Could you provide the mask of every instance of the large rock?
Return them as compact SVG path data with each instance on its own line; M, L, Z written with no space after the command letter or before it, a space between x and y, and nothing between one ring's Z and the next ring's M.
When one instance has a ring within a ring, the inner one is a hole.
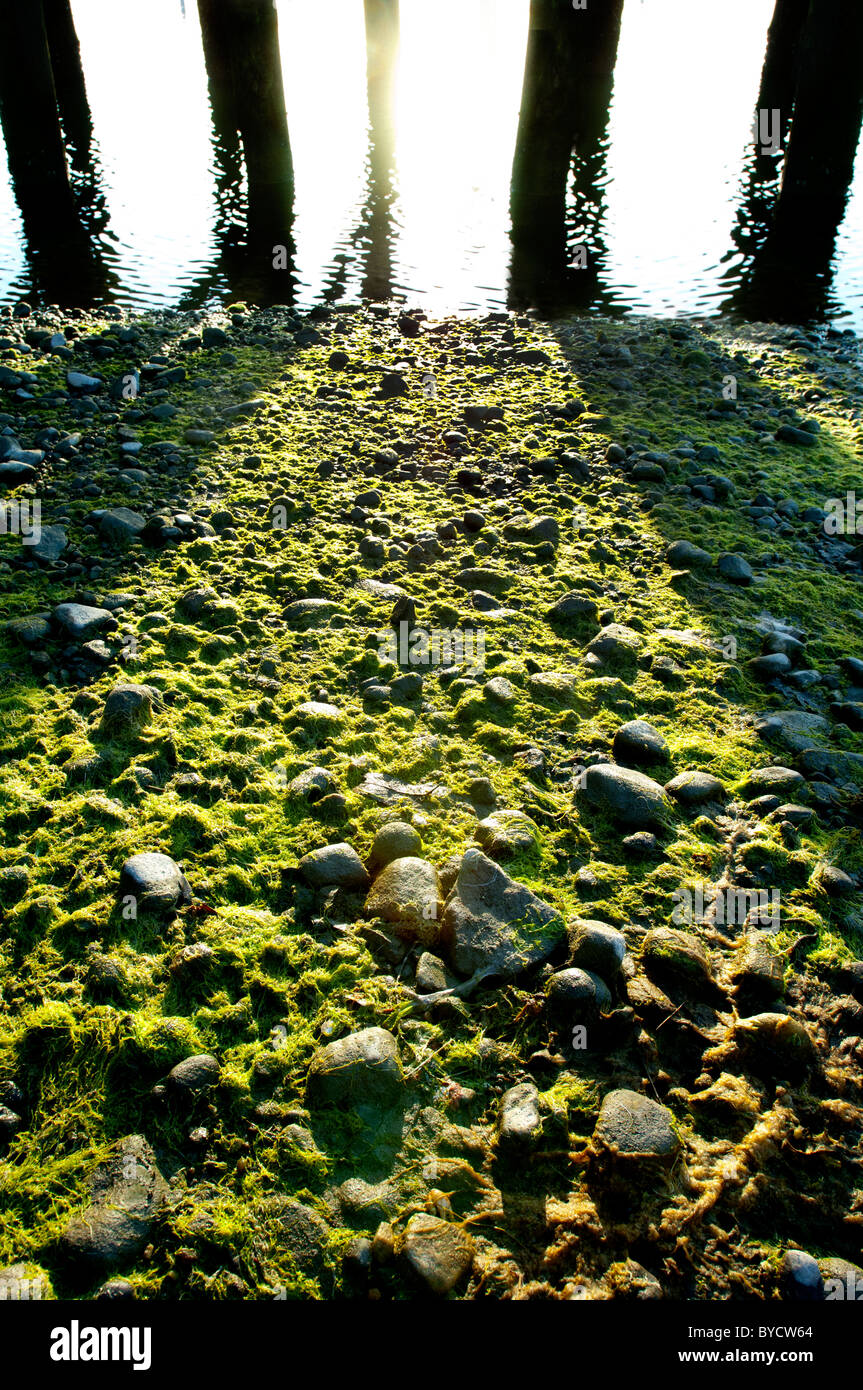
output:
M435 867L422 858L408 856L393 860L378 875L366 900L365 909L367 915L382 918L395 926L397 935L425 946L435 945L439 937L443 907L440 881Z
M643 1095L622 1088L607 1094L603 1101L593 1138L594 1147L614 1157L628 1159L649 1158L671 1165L678 1154L681 1144L673 1123L673 1115L668 1108Z
M644 720L633 720L622 726L615 735L613 743L613 753L618 762L636 766L647 765L664 761L668 756L668 747L662 735L652 726Z
M107 1268L133 1261L140 1255L149 1237L153 1221L170 1193L150 1147L141 1136L132 1135L120 1141L115 1154L97 1168L92 1181L92 1201L82 1214L68 1223L61 1237L61 1248L66 1255L85 1270Z
M550 956L564 933L564 924L560 914L522 885L516 882L479 850L469 849L463 856L455 886L444 910L443 934L448 946L450 962L459 973L469 976L484 969L509 979Z
M664 786L666 793L683 806L693 806L712 801L722 801L725 796L725 790L721 781L710 774L699 770L689 770L679 774Z
M298 867L310 885L314 887L339 887L351 890L360 890L369 887L369 877L358 855L351 845L342 842L322 847L307 854L300 861Z
M132 897L135 901L139 912L163 913L172 911L179 905L188 905L192 898L191 888L180 868L169 856L154 852L146 852L132 857L125 862L121 871L119 893L121 897Z
M92 607L72 602L59 604L53 611L53 619L68 635L72 640L83 642L95 637L103 632L116 629L119 625L114 615L106 609Z
M406 1226L401 1247L401 1257L412 1274L432 1293L440 1296L449 1293L466 1274L473 1260L474 1246L472 1239L460 1226L420 1212L411 1217Z
M643 645L643 641L640 635L632 629L620 624L613 623L606 626L586 645L585 652L605 662L616 664L634 663Z
M410 823L403 821L394 821L385 825L375 834L370 856L370 863L374 866L383 868L397 859L406 858L418 855L422 847L421 836Z
M313 1106L375 1105L389 1107L396 1106L402 1098L404 1081L396 1039L384 1028L372 1027L337 1040L319 1049L313 1058L307 1078L306 1101Z
M600 921L585 919L576 919L568 925L569 963L586 971L594 972L606 980L613 980L619 971L626 952L626 942L622 932Z
M112 544L119 546L127 545L139 537L147 525L146 517L125 507L105 510L99 519L99 533Z
M31 556L44 564L51 564L58 560L68 546L67 536L63 528L57 525L42 526L36 545L25 547L25 553Z
M588 802L597 809L607 812L619 824L632 828L648 829L662 824L669 812L669 805L662 787L646 775L635 770L612 764L599 764L586 769L582 779L582 793Z
M475 839L483 851L491 858L500 859L510 858L519 853L530 851L538 844L539 834L537 826L525 813L517 810L499 810L477 823L475 834Z
M153 713L153 703L159 699L159 694L153 687L128 683L116 685L107 696L100 724L100 731L109 736L120 736L134 734L146 727L151 721Z

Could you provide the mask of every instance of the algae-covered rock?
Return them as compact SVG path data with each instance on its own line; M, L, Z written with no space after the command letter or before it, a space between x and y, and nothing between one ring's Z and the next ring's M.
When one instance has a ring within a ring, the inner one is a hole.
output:
M465 1276L471 1265L474 1253L473 1239L458 1226L434 1216L420 1213L412 1216L407 1224L400 1247L402 1261L411 1274L422 1283L430 1293L441 1296L451 1292Z
M106 1268L130 1263L139 1256L147 1242L155 1218L167 1199L169 1190L150 1147L140 1135L131 1135L117 1143L114 1154L96 1169L92 1181L92 1200L82 1214L71 1219L63 1231L60 1243L63 1254L83 1270Z
M459 973L468 976L485 969L503 977L514 977L530 965L548 959L563 936L565 928L561 915L523 885L516 882L479 850L469 849L463 857L454 890L445 907L443 926L450 962Z
M397 1105L403 1095L404 1083L397 1042L391 1033L381 1027L371 1027L328 1044L318 1050L313 1058L307 1079L306 1090L307 1103L311 1106L379 1105L387 1107Z
M587 768L582 777L580 796L597 809L606 812L621 825L642 829L649 829L663 824L667 817L670 807L663 788L654 780L635 770L612 764L599 764Z
M607 1094L603 1100L593 1137L593 1147L599 1151L604 1151L615 1158L630 1160L645 1158L658 1160L665 1164L673 1163L682 1145L675 1126L673 1114L668 1108L645 1096L630 1090L620 1089Z
M395 859L384 868L375 880L365 902L365 915L380 917L394 925L398 935L406 939L418 941L426 946L435 944L440 934L440 924L443 907L440 883L436 869L424 859L410 856Z
M598 974L605 980L613 980L618 973L626 952L626 942L622 932L602 922L588 919L574 919L567 927L570 964Z
M709 952L698 938L692 934L663 927L649 929L644 939L642 950L642 958L649 973L656 975L660 979L671 976L692 984L708 984L712 978L712 970Z

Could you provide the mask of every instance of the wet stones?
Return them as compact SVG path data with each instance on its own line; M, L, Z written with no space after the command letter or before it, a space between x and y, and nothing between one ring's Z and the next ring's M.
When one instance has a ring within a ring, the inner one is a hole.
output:
M681 1142L676 1129L672 1112L660 1103L631 1090L621 1089L607 1094L603 1100L593 1137L593 1148L596 1155L633 1168L643 1160L666 1169L672 1166L681 1150Z
M587 768L583 774L579 796L596 809L607 813L622 826L649 830L663 824L668 816L669 803L661 786L643 773L613 764L599 764Z
M644 939L642 950L642 959L649 974L661 980L671 978L691 985L702 986L710 984L712 980L712 968L708 951L694 935L669 928L657 927L649 930Z
M114 631L118 626L117 619L108 609L92 607L74 602L65 602L57 606L53 611L53 619L59 627L72 641L85 642L107 631Z
M385 1028L371 1027L328 1044L315 1053L308 1075L306 1089L307 1104L314 1107L356 1105L396 1106L402 1098L404 1082L396 1039Z
M397 858L389 863L378 875L365 902L366 915L381 918L395 927L398 936L430 946L435 944L440 934L440 923L443 909L441 887L436 868L423 858L410 856Z
M613 623L602 628L584 649L587 655L591 655L608 664L627 665L634 663L643 646L643 640L637 632L621 624Z
M109 509L101 513L98 518L99 533L111 544L120 547L129 545L138 538L147 526L147 518L127 508L122 507Z
M626 952L626 943L623 933L603 922L587 919L577 919L568 925L567 932L570 964L600 975L604 980L611 981L617 976Z
M717 570L720 576L732 584L747 586L753 582L754 575L751 567L744 557L733 553L724 553L719 556L717 562Z
M547 613L547 618L553 622L584 622L592 624L599 624L597 599L575 591L570 591L559 598Z
M722 802L726 796L725 788L719 779L703 771L692 770L681 773L665 785L665 793L684 806L695 806L710 802Z
M673 542L666 551L666 561L677 570L695 570L707 568L711 565L712 561L710 554L687 540L683 539Z
M570 967L552 975L546 988L547 1012L550 1023L561 1032L570 1031L574 1025L592 1025L597 1023L601 1014L610 1011L612 1004L611 994L604 982L598 975L580 968Z
M473 1261L474 1245L470 1236L461 1228L438 1217L418 1212L408 1221L398 1252L405 1268L431 1294L443 1296L452 1291L466 1275Z
M668 746L663 737L654 727L644 720L634 720L620 727L614 737L613 752L617 762L627 765L643 766L662 762L668 758Z
M80 1270L85 1277L96 1271L128 1263L140 1256L149 1237L153 1222L168 1196L168 1189L149 1145L140 1135L132 1135L120 1141L115 1154L97 1168L92 1181L92 1201L80 1216L73 1218L64 1229L60 1242L61 1250Z
M775 795L783 797L796 795L806 780L801 773L782 766L772 766L751 771L741 787L742 794L751 799L765 795Z
M183 1060L170 1071L166 1079L166 1088L171 1095L183 1101L190 1101L216 1087L219 1082L221 1070L217 1059L210 1054L199 1054Z
M164 915L172 912L179 906L187 906L192 900L191 888L181 869L169 856L154 852L145 852L132 857L125 862L121 870L119 892L121 899L132 899L138 912Z
M309 884L316 888L332 886L352 890L362 890L369 886L369 876L355 850L347 843L342 842L325 846L309 853L300 860L298 868Z
M422 845L420 836L414 827L407 822L395 821L385 825L378 831L373 842L369 863L374 867L382 869L395 860L415 856L419 853Z
M563 921L557 912L523 885L516 882L479 850L469 849L463 856L455 886L445 908L443 920L443 935L448 944L450 962L459 973L468 976L480 971L489 971L505 978L512 978L531 965L547 959L565 932Z
M497 860L504 860L533 849L538 842L539 832L534 822L524 812L502 810L494 812L477 823L474 839L488 856Z
M541 1120L538 1088L531 1081L511 1087L501 1096L498 1126L498 1141L501 1149L510 1153L530 1147L538 1137L541 1130Z

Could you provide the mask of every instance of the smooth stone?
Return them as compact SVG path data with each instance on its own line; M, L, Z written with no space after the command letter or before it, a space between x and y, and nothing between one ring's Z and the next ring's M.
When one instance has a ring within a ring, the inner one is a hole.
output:
M156 852L145 852L130 858L123 864L120 877L119 894L121 898L129 897L134 898L138 911L161 913L172 912L178 905L187 906L192 900L191 888L181 869L169 856Z
M666 793L681 804L690 806L712 801L723 801L726 795L725 789L721 781L710 774L697 770L690 770L680 774L665 785Z
M407 822L398 821L385 824L377 833L373 842L370 857L370 864L383 868L394 860L418 855L422 847L421 837L414 827Z
M742 556L732 553L726 553L719 556L717 562L717 568L719 575L732 583L743 585L748 585L752 583L754 576L750 565Z
M501 1146L520 1149L531 1145L539 1136L541 1125L538 1088L531 1082L525 1082L512 1087L503 1094L500 1101L498 1135Z
M53 611L53 618L68 634L75 641L86 641L102 632L116 629L118 625L116 618L107 609L91 607L72 602L59 604Z
M405 1085L395 1036L383 1028L371 1027L332 1042L317 1050L312 1060L307 1079L306 1092L307 1103L315 1106L346 1105L376 1105L388 1108L396 1106L402 1098Z
M618 763L644 765L664 761L668 756L668 746L662 735L652 726L644 720L633 720L624 725L616 732L613 742L613 753Z
M666 1106L631 1090L621 1089L607 1094L603 1100L593 1138L594 1147L625 1159L651 1158L670 1165L675 1160L682 1145L675 1130L673 1114Z
M473 1261L474 1245L472 1238L458 1225L424 1213L418 1213L410 1218L406 1226L401 1251L402 1259L413 1275L434 1295L443 1296L452 1291L467 1273Z
M587 768L582 778L583 793L589 803L596 808L607 812L619 823L629 827L649 829L664 822L670 807L662 787L656 782L640 772L614 764L599 764Z
M341 842L322 847L307 854L299 862L298 868L309 884L315 887L335 886L351 890L366 889L370 883L369 876L355 850L347 843Z
M107 696L100 724L100 732L109 735L122 735L137 732L149 725L152 719L154 701L158 702L159 694L153 687L133 684L119 684Z
M394 859L378 875L365 902L365 915L379 917L395 926L397 935L405 939L419 942L426 946L434 945L440 936L440 926L443 910L441 886L436 869L427 861L421 858L411 856Z
M625 936L617 929L599 921L587 919L575 919L567 928L570 964L586 971L594 972L606 980L613 980L618 973L626 952Z

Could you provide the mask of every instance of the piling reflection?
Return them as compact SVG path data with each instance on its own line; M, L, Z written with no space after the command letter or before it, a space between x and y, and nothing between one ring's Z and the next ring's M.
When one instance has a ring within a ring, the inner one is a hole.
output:
M749 187L731 240L747 259L741 273L736 265L729 274L738 282L723 306L748 318L792 322L821 319L829 312L837 235L846 212L863 121L863 9L856 0L778 0L769 36L759 106L773 110L782 101L781 131L784 160L780 181L778 174L780 155L757 148L751 157Z
M602 230L604 216L608 123L624 0L574 9L569 0L532 0L522 99L512 176L510 205L513 252L510 271L510 302L515 306L535 304L544 309L585 307L595 302L609 306L599 278L605 254ZM567 199L571 177L573 198Z
M212 114L217 212L214 229L218 255L182 301L186 306L203 303L219 283L226 285L233 296L260 304L292 302L295 291L293 222L294 218L294 174L285 103L276 7L258 0L197 0Z
M0 13L3 41L0 50L0 115L11 181L26 235L27 283L20 288L23 295L43 302L89 307L112 298L115 281L105 262L100 236L106 229L107 214L93 153L92 124L74 24L67 0L29 0L27 5L1 0ZM67 161L65 131L77 176L73 184Z

